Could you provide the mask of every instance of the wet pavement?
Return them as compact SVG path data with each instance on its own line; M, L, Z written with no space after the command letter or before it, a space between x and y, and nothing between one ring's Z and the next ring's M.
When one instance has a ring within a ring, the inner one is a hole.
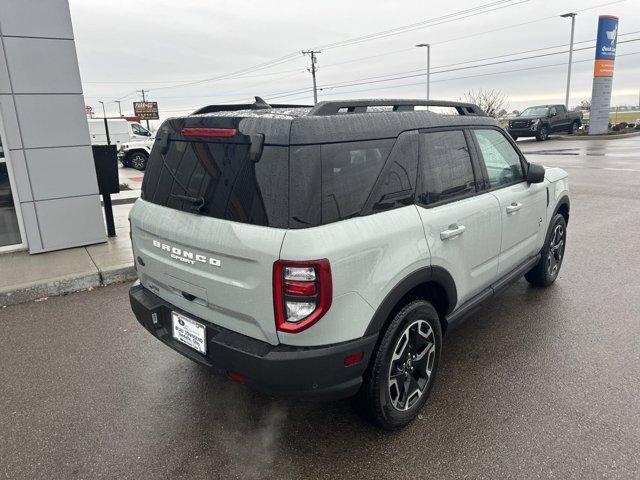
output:
M350 401L318 404L271 399L210 373L160 344L138 325L128 307L126 284L0 309L0 479L309 478L335 479L350 478L640 478L640 137L622 140L590 142L580 141L518 142L532 161L565 168L570 173L572 206L565 263L556 283L550 289L534 289L522 279L446 339L439 378L421 418L400 433L384 434L363 421Z

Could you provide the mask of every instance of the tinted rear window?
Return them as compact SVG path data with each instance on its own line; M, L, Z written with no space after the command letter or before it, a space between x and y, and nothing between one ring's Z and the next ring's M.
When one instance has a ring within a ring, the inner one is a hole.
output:
M288 196L283 194L288 188L288 147L265 146L261 157L257 163L249 160L249 144L201 142L171 141L166 155L162 155L160 147L152 149L142 189L142 198L150 202L191 213L244 223L283 228L288 227Z
M291 147L291 226L297 228L330 223L360 215L376 181L379 176L395 140L390 139L368 141Z

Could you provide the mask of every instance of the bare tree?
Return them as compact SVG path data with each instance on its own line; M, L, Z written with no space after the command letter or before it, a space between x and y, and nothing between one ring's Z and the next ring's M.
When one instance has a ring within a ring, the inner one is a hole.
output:
M467 102L477 105L491 117L498 117L501 110L508 110L508 101L506 95L497 90L486 90L480 89L476 91L471 90L464 94L463 99Z
M591 98L583 100L580 103L580 109L586 111L590 111L591 107Z

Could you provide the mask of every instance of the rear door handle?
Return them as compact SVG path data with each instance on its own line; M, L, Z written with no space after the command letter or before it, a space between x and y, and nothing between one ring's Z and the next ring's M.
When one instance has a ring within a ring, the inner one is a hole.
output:
M522 204L518 202L513 202L513 203L506 207L506 210L507 214L511 214L515 213L521 209L522 208Z
M449 225L448 229L441 232L440 235L441 240L445 240L453 238L458 236L462 234L466 229L466 227L462 225L453 224Z

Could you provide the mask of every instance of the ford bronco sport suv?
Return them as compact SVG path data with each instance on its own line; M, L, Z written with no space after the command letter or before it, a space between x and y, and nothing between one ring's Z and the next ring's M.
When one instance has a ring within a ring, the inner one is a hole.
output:
M523 275L532 285L548 286L557 278L565 248L569 206L567 173L528 162L505 130L474 105L450 102L398 100L325 101L313 107L271 107L260 100L254 105L210 106L188 116L166 120L156 136L139 199L130 213L132 240L139 281L130 289L130 302L138 320L149 332L174 350L235 380L268 393L329 399L358 394L369 416L382 428L397 429L414 419L427 400L439 367L443 336L488 299ZM435 113L434 106L449 108L455 115Z

